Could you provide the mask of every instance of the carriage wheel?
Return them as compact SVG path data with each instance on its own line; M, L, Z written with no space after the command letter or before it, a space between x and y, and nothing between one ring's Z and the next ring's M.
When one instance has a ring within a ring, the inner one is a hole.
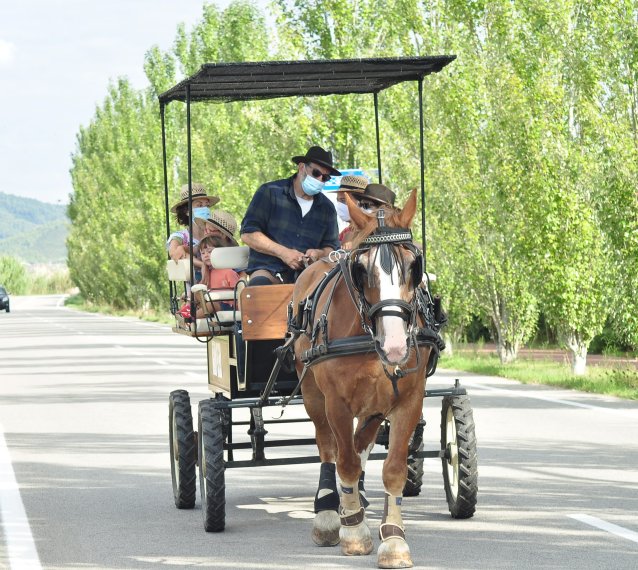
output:
M477 500L478 484L477 455L475 429L471 405L468 396L444 396L442 405L441 426L441 445L444 455L442 462L444 486L449 509L452 517L462 519L473 517Z
M425 421L422 414L409 443L407 465L408 468L407 477L403 492L403 496L418 496L421 492L423 476L423 458L415 457L416 453L424 450L423 439L423 430L425 425Z
M169 397L169 440L173 494L176 507L180 509L191 509L195 506L196 490L196 464L197 460L195 439L189 394L186 390L174 390Z
M223 430L223 416L221 410L215 408L213 400L204 400L199 403L198 440L200 493L201 497L204 527L207 532L220 532L225 529L225 468L223 450L224 435Z

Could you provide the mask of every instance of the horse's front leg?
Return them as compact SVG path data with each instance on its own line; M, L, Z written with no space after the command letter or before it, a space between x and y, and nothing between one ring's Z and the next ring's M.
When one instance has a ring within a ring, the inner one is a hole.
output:
M383 466L383 481L385 489L385 501L383 518L379 530L379 535L382 542L378 549L378 568L407 568L413 566L409 547L405 539L404 527L401 513L403 489L407 478L407 460L409 440L421 413L421 399L416 399L420 406L411 405L408 409L395 409L392 414L388 455Z
M365 509L361 503L358 486L361 472L361 459L355 447L354 439L353 418L351 413L343 401L336 397L329 400L326 407L326 413L336 439L338 451L337 470L341 483L341 492L340 511L341 527L339 533L342 553L346 555L367 555L373 550L373 544L370 532L365 519Z

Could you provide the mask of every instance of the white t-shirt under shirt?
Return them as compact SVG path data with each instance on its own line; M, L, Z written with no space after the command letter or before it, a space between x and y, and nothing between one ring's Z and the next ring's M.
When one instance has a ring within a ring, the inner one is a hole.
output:
M313 204L313 200L307 200L299 197L299 196L295 196L301 208L302 213L302 217L304 217L310 210Z

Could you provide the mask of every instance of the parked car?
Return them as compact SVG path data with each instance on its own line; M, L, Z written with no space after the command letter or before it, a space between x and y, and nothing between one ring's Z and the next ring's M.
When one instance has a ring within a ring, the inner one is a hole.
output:
M1 286L0 287L0 310L4 309L8 314L10 311L10 303L9 296L5 288Z

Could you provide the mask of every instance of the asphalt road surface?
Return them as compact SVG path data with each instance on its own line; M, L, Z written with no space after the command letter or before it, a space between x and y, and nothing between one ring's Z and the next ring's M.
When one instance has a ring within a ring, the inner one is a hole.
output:
M0 530L0 568L21 569L129 568L134 569L178 568L301 569L376 568L376 556L344 558L338 548L316 548L310 538L312 501L318 477L318 464L237 469L226 471L226 532L204 533L199 498L195 510L178 510L173 505L168 447L168 392L179 387L190 391L195 412L197 401L207 397L205 348L193 339L171 333L165 326L128 319L81 313L61 307L61 297L13 297L11 314L0 313L0 496L2 519ZM426 459L422 495L404 500L405 529L416 568L505 569L638 569L638 403L469 374L440 371L430 381L430 387L447 386L458 376L471 397L478 440L479 462L479 499L476 515L470 520L451 519L445 499L439 460ZM368 515L375 540L383 503L380 461L367 465L367 489L371 504ZM425 399L426 449L438 447L441 399ZM309 424L290 424L271 429L271 436L312 435ZM269 457L312 454L313 447L266 450ZM286 410L287 418L302 412L298 407Z

